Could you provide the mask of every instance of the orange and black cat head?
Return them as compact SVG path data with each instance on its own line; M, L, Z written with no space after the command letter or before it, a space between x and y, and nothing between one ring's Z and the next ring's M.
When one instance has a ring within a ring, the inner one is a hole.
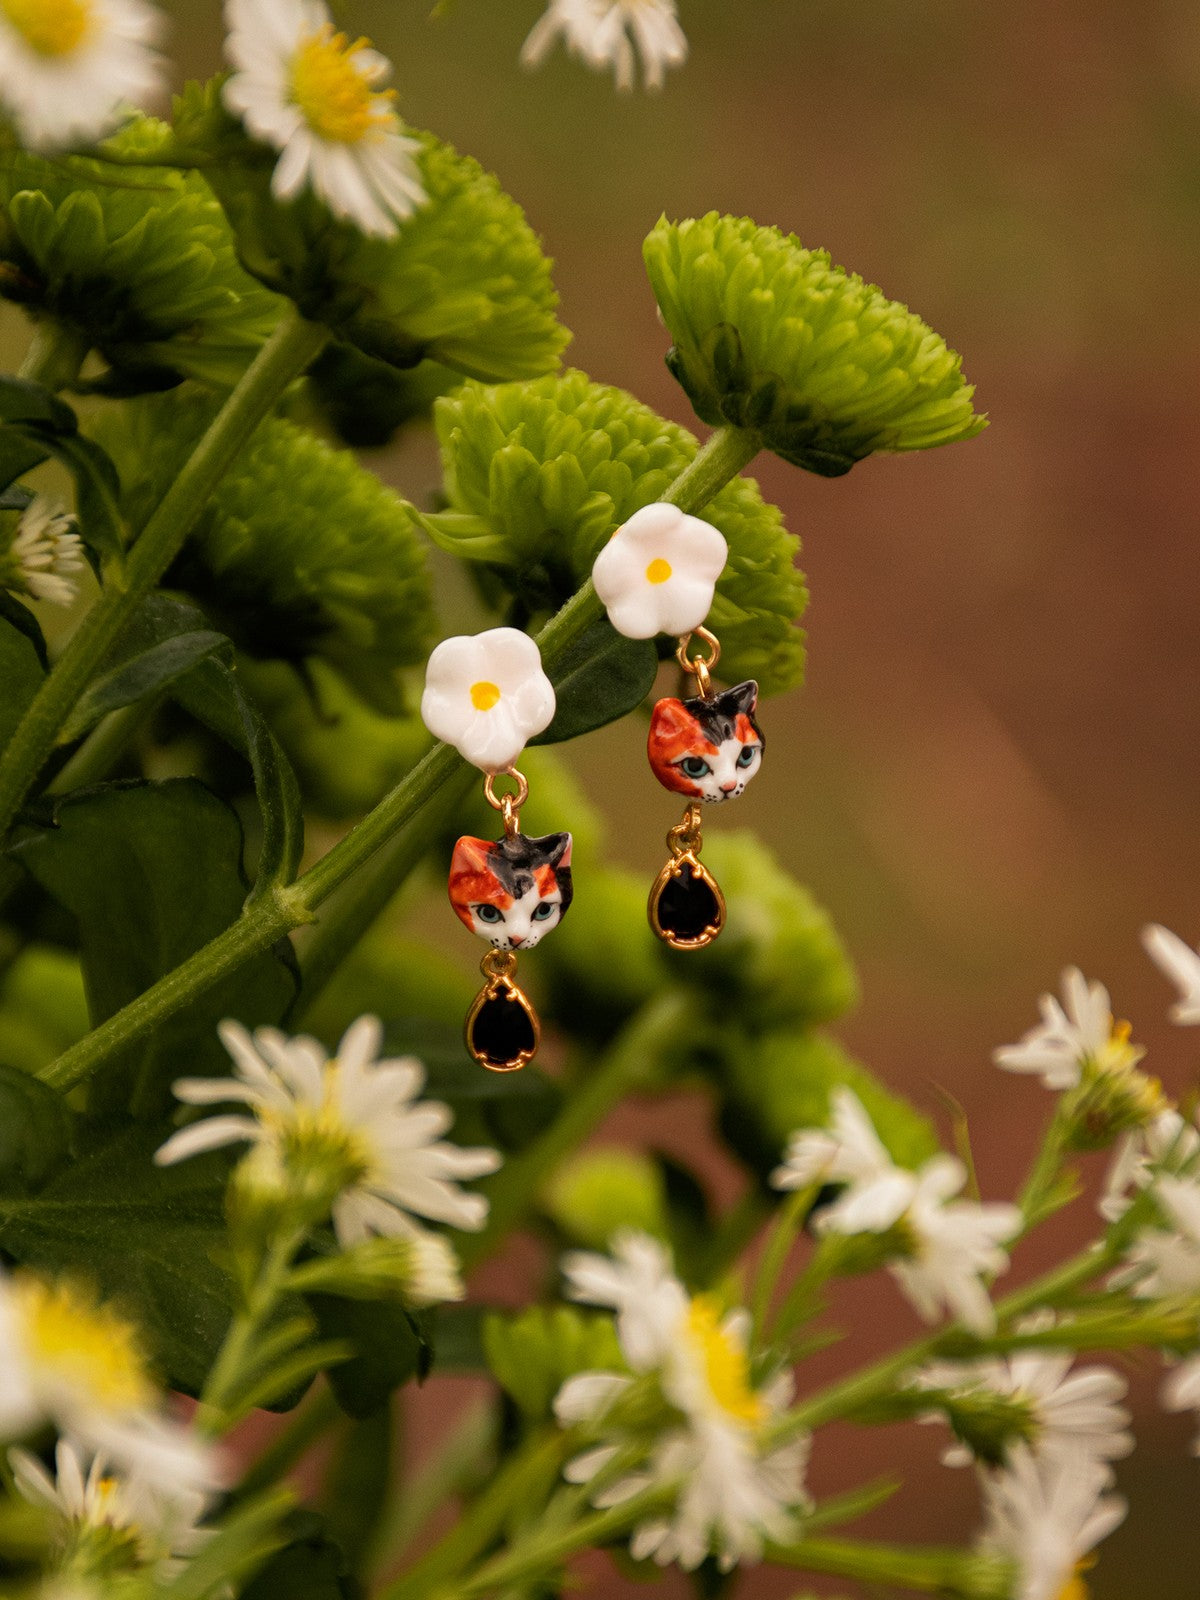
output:
M494 842L464 835L456 842L449 875L449 898L454 909L464 925L502 951L533 948L545 934L558 925L570 905L573 894L571 864L572 837L564 832L538 837L517 835Z
M747 681L706 699L662 699L654 706L648 740L648 759L657 778L666 788L705 803L718 803L739 796L760 768L765 739L754 720L758 694L757 682Z

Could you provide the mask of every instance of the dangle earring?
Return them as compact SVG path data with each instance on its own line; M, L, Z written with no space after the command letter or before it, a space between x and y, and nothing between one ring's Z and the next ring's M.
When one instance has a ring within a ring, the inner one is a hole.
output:
M504 627L442 641L429 658L420 715L430 731L486 773L483 794L503 819L503 838L493 841L463 835L455 844L449 874L449 899L463 925L492 945L480 964L485 983L469 1009L465 1024L466 1047L473 1058L491 1071L513 1071L523 1066L536 1054L541 1027L531 1002L515 981L519 951L533 948L565 915L572 900L571 836L567 831L533 838L520 833L520 811L528 795L528 782L514 765L527 741L548 727L555 713L554 689L543 671L537 645L523 632ZM497 780L507 776L515 788L497 793Z
M712 525L665 502L643 507L616 531L594 562L593 581L615 630L630 638L649 638L661 632L677 636L676 658L684 672L695 680L696 696L658 700L653 710L647 748L651 769L662 786L688 798L683 817L666 835L671 854L651 888L647 913L656 935L674 949L699 950L718 936L725 921L725 901L718 884L701 862L701 807L739 797L761 766L764 740L755 720L758 684L750 680L723 691L714 690L710 675L720 656L720 642L704 625L728 551L725 539ZM689 653L693 638L707 647L707 655Z

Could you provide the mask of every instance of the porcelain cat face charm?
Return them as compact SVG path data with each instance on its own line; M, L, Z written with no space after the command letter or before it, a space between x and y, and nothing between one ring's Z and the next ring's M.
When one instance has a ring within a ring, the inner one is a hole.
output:
M709 698L663 699L654 706L648 739L648 758L656 777L666 788L707 805L739 797L760 768L765 741L754 719L758 696L758 684L748 680Z
M572 837L564 832L531 838L518 833L494 842L464 835L456 843L449 874L449 895L453 908L465 926L501 951L521 951L532 948L563 919L573 894L570 868Z

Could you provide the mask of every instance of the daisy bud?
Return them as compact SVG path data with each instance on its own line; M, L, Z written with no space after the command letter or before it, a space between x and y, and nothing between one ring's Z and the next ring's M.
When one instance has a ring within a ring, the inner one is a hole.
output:
M665 1188L661 1168L646 1155L620 1146L605 1146L586 1151L559 1169L543 1199L543 1208L573 1243L599 1249L606 1248L613 1234L622 1227L631 1227L660 1238L668 1237Z
M554 610L590 575L596 556L617 528L642 507L658 501L696 453L696 438L618 389L593 383L582 372L491 388L469 383L435 403L435 418L451 510L423 518L423 524L438 544L464 559L486 561L524 601ZM754 481L739 477L727 485L700 513L726 538L729 559L718 581L708 624L722 641L722 672L732 680L754 677L765 695L784 691L802 681L804 641L796 625L808 601L803 577L794 564L800 543L784 529L779 509L763 502Z
M43 496L37 495L17 517L7 512L0 520L12 524L7 531L0 526L0 541L10 538L7 550L0 551L0 588L38 600L58 605L70 605L78 590L79 576L86 564L75 518Z
M0 286L5 296L77 334L84 350L95 349L109 365L106 383L124 393L189 376L232 386L279 319L281 303L241 268L226 218L202 176L161 166L122 166L115 182L112 167L81 157L65 156L50 160L10 146L0 152ZM125 157L144 153L150 159L165 148L171 130L150 118L139 118L110 142Z
M415 1226L398 1235L371 1237L337 1255L307 1262L294 1274L294 1286L348 1298L398 1302L414 1309L461 1300L465 1294L456 1252L444 1236Z
M251 655L296 661L315 655L331 664L363 700L386 713L402 709L394 669L423 659L433 638L432 599L425 547L402 501L346 452L337 450L285 420L265 421L207 503L169 578L170 585L192 594ZM180 388L167 394L144 397L105 414L97 433L117 464L130 523L139 528L172 482L217 408L214 399Z
M833 265L827 252L805 249L794 235L715 213L673 224L663 217L644 243L647 271L673 344L666 361L704 422L750 429L785 460L824 476L838 476L875 451L915 450L971 437L986 425L971 407L972 390L962 379L959 357L921 319L857 276Z

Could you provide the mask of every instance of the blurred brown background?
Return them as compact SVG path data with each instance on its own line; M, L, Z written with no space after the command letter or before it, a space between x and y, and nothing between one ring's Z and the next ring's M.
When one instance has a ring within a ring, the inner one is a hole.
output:
M567 359L690 425L695 419L661 362L666 342L641 268L640 240L657 218L725 209L793 230L917 310L958 349L992 425L980 439L916 457L880 458L827 482L761 458L756 473L802 537L811 591L809 684L764 709L771 759L735 821L758 829L831 910L860 967L864 1002L841 1033L869 1064L934 1110L938 1084L969 1108L984 1194L1002 1195L1028 1160L1049 1099L1039 1085L997 1073L988 1052L1034 1022L1036 998L1072 960L1105 982L1174 1092L1195 1080L1198 1039L1165 1023L1166 986L1139 950L1138 927L1151 917L1200 938L1200 748L1193 729L1200 682L1193 547L1200 502L1200 333L1196 281L1200 224L1200 13L1192 0L1013 0L1001 7L954 0L679 0L693 55L660 96L627 96L561 55L531 76L516 59L541 0L458 0L433 23L426 0L358 0L338 8L348 28L369 33L396 64L402 114L476 155L520 199L556 260L563 319L577 334ZM1188 1456L1191 1420L1157 1415L1155 1372L1133 1373L1145 1410L1138 1451L1119 1476L1135 1507L1093 1579L1096 1600L1195 1596L1200 1469ZM830 1441L813 1462L814 1487L826 1493L896 1463L916 1474L907 1492L871 1520L873 1532L931 1540L968 1538L977 1516L971 1475L938 1467L941 1430L906 1428ZM620 829L629 865L654 870L669 817L625 726L575 746L580 766ZM910 1320L889 1281L841 1306L858 1356L893 1341ZM177 0L174 54L189 74L208 74L219 58L218 6ZM416 497L436 481L433 451L421 440L378 468ZM848 1586L756 1573L738 1591L748 1596L843 1595ZM585 1568L588 1594L685 1596L683 1579L627 1587L600 1561ZM670 1142L662 1115L620 1123ZM821 1359L822 1376L850 1358L846 1349ZM1067 1224L1042 1249L1072 1242ZM1033 1246L1014 1276L1038 1265Z

